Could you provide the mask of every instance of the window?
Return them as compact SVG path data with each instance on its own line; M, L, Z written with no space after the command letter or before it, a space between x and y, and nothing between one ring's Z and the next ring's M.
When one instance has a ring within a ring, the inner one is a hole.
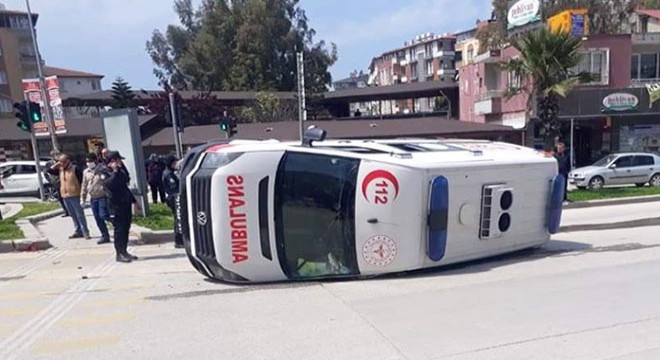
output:
M427 57L431 57L433 54L433 48L432 43L428 42L430 43L425 44L425 56Z
M657 54L653 53L653 54L640 54L639 79L653 79L658 78L657 69L658 63Z
M603 167L606 166L612 162L616 157L615 155L610 155L600 159L600 160L594 163L593 166L599 167Z
M583 55L580 64L572 70L576 73L584 72L592 74L595 79L587 84L596 85L609 85L609 49L588 49Z
M469 45L467 51L467 58L468 62L473 61L474 57L474 47L473 45Z
M413 65L412 67L411 65L411 78L414 79L418 78L418 74L417 65Z
M17 169L18 166L16 165L6 165L8 166L0 167L0 178L7 178L12 175L16 173Z
M509 88L514 89L519 89L521 86L521 78L513 72L509 71L507 74L508 86Z
M19 174L36 174L36 167L33 165L21 165L19 172Z
M633 157L631 156L624 156L617 159L614 164L618 167L616 168L627 168L633 166Z
M358 273L355 245L355 202L357 177L360 160L323 155L289 152L284 155L278 167L275 188L275 225L278 255L284 271L291 278L310 278L326 275L354 275Z
M427 60L425 66L426 64L426 75L429 76L433 76L433 60Z
M14 111L13 108L13 104L11 100L2 98L4 99L0 99L0 112L5 113L9 113Z
M654 158L650 156L635 156L634 159L634 165L632 166L650 166L654 165Z
M0 71L0 84L7 84L8 82L7 77L7 73L4 71Z
M631 78L632 80L639 79L639 65L640 55L638 54L633 54L631 60Z

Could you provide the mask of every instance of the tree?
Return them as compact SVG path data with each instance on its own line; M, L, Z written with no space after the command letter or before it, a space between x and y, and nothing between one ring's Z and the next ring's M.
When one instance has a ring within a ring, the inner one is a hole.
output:
M643 4L644 8L649 9L660 9L660 0L644 0Z
M113 103L113 108L128 108L134 106L134 100L136 96L131 87L122 77L117 77L113 83L111 88Z
M502 63L503 68L520 80L520 84L508 89L508 97L523 93L529 95L529 109L535 102L536 115L541 125L541 133L544 138L546 149L552 148L554 137L560 134L559 110L559 99L565 96L577 85L582 81L589 81L593 78L591 74L575 71L582 58L580 51L582 40L567 33L554 33L544 28L528 32L513 41L512 45L521 53L520 57Z
M305 58L305 82L308 92L324 92L332 80L328 69L337 59L335 44L328 46L322 41L314 42L315 31L309 27L305 12L298 4L299 0L204 0L198 8L193 7L191 0L175 0L174 7L182 25L169 25L164 34L156 29L147 43L147 50L155 65L154 73L162 85L168 84L177 89L212 91L292 91L296 89L296 51L303 51Z
M267 92L260 92L256 94L256 98L254 102L248 106L242 108L239 113L242 121L247 122L266 122L289 121L297 119L297 107L295 101L280 100L275 94Z

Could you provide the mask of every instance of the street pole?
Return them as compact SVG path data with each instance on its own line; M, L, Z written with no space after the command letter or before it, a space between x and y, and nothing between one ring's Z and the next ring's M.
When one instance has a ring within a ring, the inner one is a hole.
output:
M304 135L304 122L306 119L306 113L305 92L304 69L304 63L303 52L297 52L297 66L298 88L298 95L299 117L299 124L300 140L303 141Z
M570 127L570 162L571 168L575 165L574 159L575 154L574 149L574 118L571 118Z
M40 198L43 202L45 199L45 194L43 181L43 177L41 168L39 156L38 145L36 137L33 129L31 125L30 130L30 135L32 150L35 161L35 165L38 181ZM29 101L26 93L24 94L25 103L29 110Z
M175 100L174 93L170 91L169 95L170 111L172 122L173 134L176 153L178 159L182 159L182 151L180 142L180 138L178 132L178 123L175 105Z
M44 104L46 122L47 122L52 143L53 150L59 153L59 143L55 131L55 126L51 110L50 102L48 96L42 67L41 58L36 37L29 0L26 0L27 11L30 30L32 40L36 58L40 89L42 100Z

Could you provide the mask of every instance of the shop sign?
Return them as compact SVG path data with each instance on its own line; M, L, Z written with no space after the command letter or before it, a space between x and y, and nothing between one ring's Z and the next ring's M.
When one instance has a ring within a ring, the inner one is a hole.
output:
M632 94L626 93L614 93L605 97L602 102L603 107L601 112L620 112L625 111L636 110L639 105L639 101L638 97Z
M541 18L540 13L541 7L540 0L517 0L509 8L507 19L508 21L508 29L510 29L528 24L535 21L539 21Z

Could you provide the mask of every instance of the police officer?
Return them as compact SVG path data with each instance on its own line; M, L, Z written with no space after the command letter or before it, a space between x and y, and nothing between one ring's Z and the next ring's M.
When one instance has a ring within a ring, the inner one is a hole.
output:
M116 252L116 261L127 263L139 259L135 256L127 252L128 239L132 218L132 206L136 201L128 186L129 178L126 171L123 170L123 158L117 151L109 151L107 158L107 166L108 170L105 181L105 186L111 208L114 215L113 221L114 231L114 244Z
M184 248L182 236L177 230L178 224L176 213L176 204L179 193L179 179L175 172L177 161L176 157L172 156L168 156L165 160L165 168L162 178L166 195L166 201L173 214L174 222L175 248Z

